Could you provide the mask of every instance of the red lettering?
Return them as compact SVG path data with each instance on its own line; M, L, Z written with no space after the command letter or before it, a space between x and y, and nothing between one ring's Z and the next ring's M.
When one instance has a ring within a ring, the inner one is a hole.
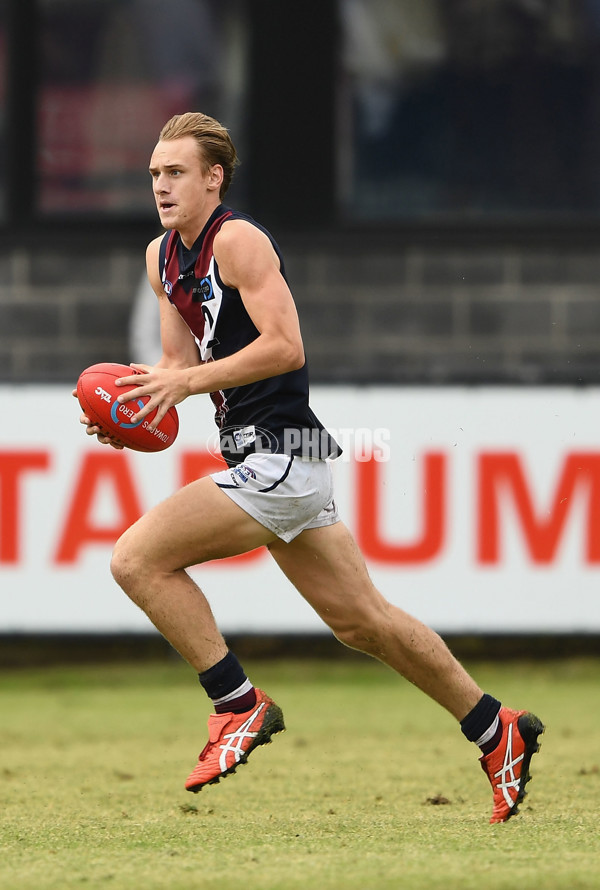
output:
M179 487L182 487L204 476L227 468L226 462L220 455L216 455L206 450L198 450L196 451L185 451L181 453Z
M22 478L26 472L46 470L49 466L50 461L48 452L44 451L0 451L0 563L14 564L19 561L20 549L21 511L20 484Z
M227 468L227 464L222 457L205 450L186 451L181 454L180 486L183 486L201 477ZM264 546L251 551L221 560L215 561L215 565L234 565L246 564L262 558L267 554Z
M373 459L356 465L357 481L357 540L366 558L383 563L407 564L420 563L432 560L442 550L445 534L445 518L446 456L441 453L429 453L424 455L423 462L424 481L423 490L423 528L419 539L410 544L391 543L383 538L380 531L381 495L383 484L380 479L384 464Z
M566 457L551 507L546 518L536 515L520 457L515 453L484 453L479 456L479 474L478 535L477 554L479 562L486 564L497 563L500 557L500 495L511 497L523 530L526 544L534 563L547 564L553 561L577 489L587 488L588 497L585 558L588 563L600 563L600 453L573 453Z
M83 548L92 544L113 544L126 529L142 515L142 510L135 487L129 456L126 452L119 453L107 450L101 453L86 454L82 461L75 486L75 490L55 556L55 562L60 564L76 562ZM99 493L107 489L114 493L118 514L112 522L105 524L97 523L92 516Z

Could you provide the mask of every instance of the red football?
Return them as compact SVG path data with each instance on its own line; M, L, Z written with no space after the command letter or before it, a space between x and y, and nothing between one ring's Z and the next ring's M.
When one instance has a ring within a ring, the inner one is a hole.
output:
M148 416L137 422L132 422L131 418L141 409L148 400L148 395L122 404L116 400L119 395L136 389L136 386L116 386L115 380L139 372L127 365L116 363L99 363L89 367L82 372L77 382L77 396L83 412L105 433L130 449L142 452L156 452L166 449L175 441L179 428L179 420L176 408L172 406L153 432L148 430L157 411L151 412Z

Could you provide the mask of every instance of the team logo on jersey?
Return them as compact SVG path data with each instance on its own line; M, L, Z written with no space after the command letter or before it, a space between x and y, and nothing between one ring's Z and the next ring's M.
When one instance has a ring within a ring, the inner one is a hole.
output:
M166 278L163 282L163 287L166 294L169 298L171 296L173 287L172 283L168 280Z
M195 281L192 293L192 302L206 302L215 298L210 274L199 281Z

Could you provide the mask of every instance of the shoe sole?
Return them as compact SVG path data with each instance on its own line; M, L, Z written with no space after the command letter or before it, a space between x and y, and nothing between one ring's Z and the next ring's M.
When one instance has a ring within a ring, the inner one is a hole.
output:
M285 731L285 725L282 710L274 703L268 707L261 727L249 748L241 755L239 760L226 770L209 780L186 789L193 793L197 793L206 785L218 784L220 780L234 773L238 766L245 764L250 754L259 746L271 743L272 736L280 732Z
M518 792L515 804L506 817L506 821L519 812L518 807L522 802L527 793L526 788L527 783L531 780L529 769L532 756L540 750L541 744L538 740L539 736L543 734L545 730L545 726L537 716L531 713L526 713L519 718L517 722L518 731L525 744L525 750Z

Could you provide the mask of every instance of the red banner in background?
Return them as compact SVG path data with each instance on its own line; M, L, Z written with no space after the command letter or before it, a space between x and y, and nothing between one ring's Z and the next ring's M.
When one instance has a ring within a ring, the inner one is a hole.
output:
M343 440L344 456L333 464L338 506L364 554L374 580L389 599L443 631L600 631L600 450L593 418L598 416L599 390L357 390L314 388L313 403L318 415ZM111 547L120 534L151 506L190 481L224 466L210 445L215 441L210 409L195 398L180 406L181 432L175 446L159 454L118 453L84 436L68 387L0 388L0 411L16 420L0 447L0 630L149 630L147 620L120 592L109 573ZM275 566L265 547L251 553L190 570L209 595L225 631L313 631L324 627ZM352 417L361 421L353 439ZM369 442L386 446L369 452Z

